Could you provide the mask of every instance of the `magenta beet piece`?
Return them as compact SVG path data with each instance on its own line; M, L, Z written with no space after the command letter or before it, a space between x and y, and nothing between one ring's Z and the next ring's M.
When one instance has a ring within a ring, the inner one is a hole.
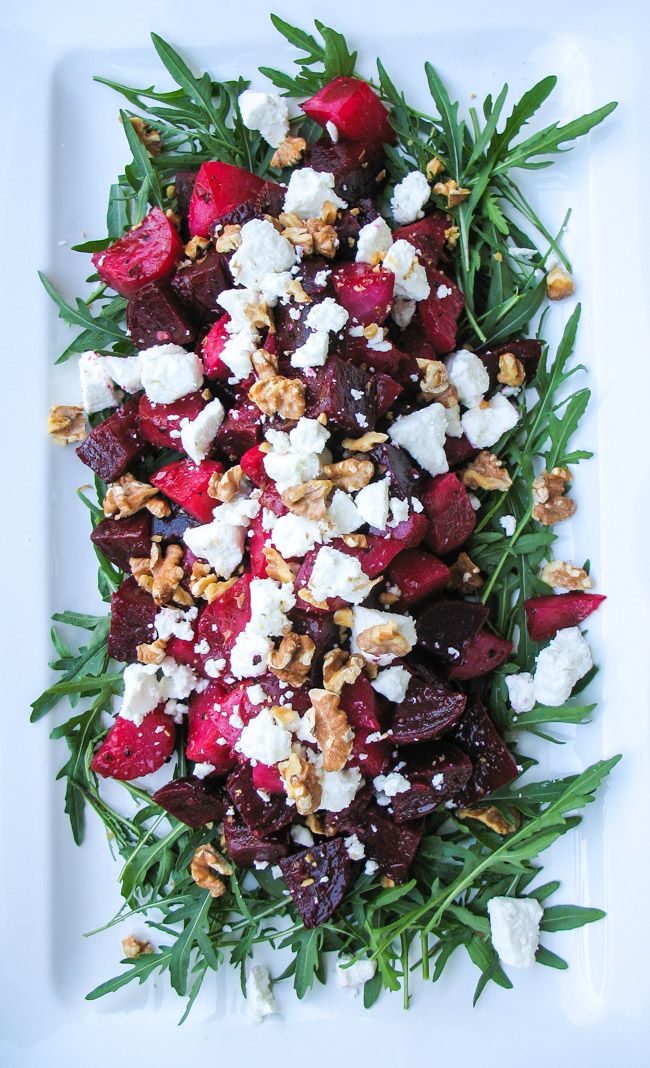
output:
M231 317L225 312L214 322L206 336L201 340L200 355L203 363L206 376L210 378L215 378L223 382L227 382L228 378L232 377L232 372L221 359L221 354L230 335L226 327Z
M408 779L411 785L409 790L396 795L391 801L395 822L400 823L425 817L435 810L440 804L454 797L466 785L472 774L472 762L467 755L455 746L444 741L419 747L410 751L406 757L406 767L400 768L400 772Z
M177 819L195 829L211 822L218 822L223 819L229 803L222 788L211 783L208 779L202 780L192 776L171 780L153 794L152 800Z
M449 568L441 561L426 551L419 549L410 549L399 553L389 566L387 576L390 582L399 588L401 604L409 606L417 603L426 597L443 591L447 586L450 574Z
M380 174L383 170L385 178L385 156L381 146L348 141L340 141L334 145L329 138L323 137L311 146L304 160L304 164L316 171L333 173L335 180L335 192L350 204L355 206L360 199L373 196L378 190L381 184Z
M212 764L218 773L225 774L234 767L236 760L232 747L236 744L242 729L234 727L229 720L233 710L232 702L228 702L228 692L222 683L213 679L204 690L193 694L189 702L188 725L189 723L186 751L187 758L195 762Z
M210 649L205 655L210 658L222 658L228 655L239 633L243 630L250 618L250 583L253 576L244 574L216 600L206 606L199 619L197 630L197 643L205 639Z
M182 451L180 437L180 423L183 418L194 420L205 406L206 402L198 390L168 404L156 404L143 394L138 403L139 424L143 438L150 443L160 448L167 448Z
M337 235L338 243L337 261L355 259L359 233L363 226L377 218L378 214L371 199L365 197L358 200L352 210L343 209L338 212L336 220L333 225ZM386 176L380 174L380 180L377 189L384 183ZM351 214L354 209L355 214Z
M253 835L242 819L234 815L225 817L224 824L224 833L227 852L232 860L239 866L243 868L252 868L255 862L265 862L275 864L287 855L288 849L284 835L277 835L267 836L263 838Z
M464 788L454 799L461 806L471 805L487 795L507 785L515 779L519 773L516 763L481 702L477 697L472 697L469 701L464 715L454 729L451 740L467 753L473 764L473 774Z
M577 626L596 610L605 599L604 595L592 594L584 592L571 592L559 595L545 595L528 599L525 604L528 632L531 639L535 641L543 641L551 638L561 629Z
M542 355L543 343L537 339L525 339L504 343L500 345L477 351L490 376L490 389L496 388L499 369L499 358L502 354L511 353L522 362L528 383L534 378Z
M276 766L270 766L263 764L258 761L252 768L253 783L256 789L270 793L285 795L284 782Z
M347 684L343 687L340 700L341 706L346 711L350 724L354 730L365 728L370 732L382 731L382 727L377 695L366 675L362 674L351 684Z
M357 834L366 847L366 856L377 861L381 873L398 883L404 883L408 878L409 870L417 853L423 833L423 825L413 825L398 824L387 814L383 812L376 806L372 806L366 813L358 827Z
M131 577L124 581L117 591L111 596L111 619L108 646L109 655L116 660L129 663L137 661L137 645L147 644L153 641L155 637L154 621L158 610L151 596L139 587L135 579Z
M216 500L208 495L208 486L213 475L222 473L223 465L213 460L204 460L198 465L188 458L173 463L161 468L150 476L150 482L171 500L204 524L208 523L212 520L214 511L218 504Z
M92 257L92 261L102 281L125 297L131 297L147 283L161 279L170 274L175 264L182 254L182 244L178 232L171 221L160 208L154 207L139 225L130 230L121 238L106 249L95 253Z
M240 459L240 464L245 474L253 483L256 487L260 487L269 480L264 467L264 460L265 454L260 450L258 446L254 446L243 454Z
M447 673L449 679L457 681L466 680L486 675L507 661L512 651L513 646L511 642L486 630L482 630L472 639L462 647L460 661L449 668Z
M377 576L385 570L393 559L403 550L418 546L422 542L428 527L427 521L423 513L415 513L391 530L389 536L371 534L367 535L367 549L355 551L366 574L372 578Z
M390 495L405 499L419 494L420 474L418 470L412 463L406 450L397 447L388 443L380 443L372 449L369 456L377 466L379 475L390 477Z
M162 711L162 706L145 716L140 727L118 715L91 763L92 770L102 776L128 781L158 770L171 756L174 750L176 731L174 721Z
M428 270L427 275L431 288L430 296L418 304L418 312L420 321L427 337L439 354L451 352L456 346L457 321L464 306L464 298L459 288L442 271Z
M240 402L229 410L217 434L217 445L233 460L238 460L241 455L261 442L263 427L260 421L260 409L252 402L246 400Z
M389 313L393 298L395 278L393 273L383 269L372 268L368 263L346 263L335 269L332 274L332 280L339 303L348 311L351 318L364 325L372 323L382 324Z
M134 515L120 520L109 518L102 520L91 533L91 539L95 546L113 563L124 571L129 571L129 558L149 556L151 548L151 516L145 509Z
M455 470L460 467L464 466L476 456L479 450L472 446L466 436L462 434L461 438L446 437L444 449L450 470Z
M395 241L402 239L406 240L416 248L420 259L428 270L436 267L438 261L445 249L445 231L449 229L452 224L451 218L442 212L436 211L420 220L400 227L394 231L393 237Z
M382 372L375 372L374 377L376 392L377 418L381 418L388 412L389 412L397 400L404 391L402 386L389 375Z
M340 76L333 79L316 94L301 105L304 112L324 128L329 121L336 126L340 140L373 143L394 143L395 133L390 123L387 110L379 98L366 82L352 77Z
M307 377L309 405L306 414L312 419L323 413L328 415L328 427L356 437L374 429L376 415L375 392L373 380L364 371L336 356L330 356L325 367L318 369L315 375ZM359 398L353 395L353 391L364 394Z
M356 832L357 828L369 806L373 802L374 796L373 790L369 783L364 783L360 788L349 806L337 813L326 811L320 814L325 832L329 835L337 833L350 834Z
M146 446L139 423L138 414L138 402L134 399L121 407L92 430L76 451L81 460L94 471L97 476L105 482L111 482L120 477L139 456Z
M223 227L233 224L243 226L248 221L261 218L265 215L271 215L277 217L281 212L286 191L284 187L266 179L261 190L219 216L210 227L210 237L216 241ZM229 254L223 258L226 260L233 254Z
M182 346L190 346L196 337L196 328L166 282L156 281L143 286L129 301L126 312L127 329L136 348L143 349L153 346L171 343Z
M448 473L435 476L429 481L422 497L425 511L430 521L430 527L427 542L435 553L443 555L450 552L464 544L476 525L476 516L466 489L455 474Z
M211 322L221 311L216 299L220 294L231 286L230 278L220 253L211 251L203 258L181 264L176 270L171 279L171 287L181 302L202 321Z
M310 297L324 297L328 295L333 295L331 284L332 262L321 256L311 256L302 260L300 266L300 279L304 290ZM278 309L277 305L273 315L277 315ZM322 277L325 272L325 278Z
M476 635L487 619L488 609L483 605L460 600L441 600L428 606L417 621L417 630L418 644L429 651L436 659L455 665L461 661L461 648Z
M350 765L358 767L365 778L370 779L382 774L387 770L390 760L390 755L392 742L388 739L375 737L376 733L362 727L355 730L350 759Z
M227 790L233 802L250 831L257 837L264 838L279 831L292 822L296 814L295 804L287 804L287 798L283 795L272 795L268 801L260 797L254 784L251 767L243 764L230 774L227 781Z
M366 778L373 778L383 772L389 764L391 744L387 739L375 737L383 730L385 716L379 698L365 675L361 675L353 684L344 685L341 696L341 705L345 710L354 735L350 762L352 766L357 766Z
M244 169L226 163L213 161L204 163L197 174L191 198L188 215L190 232L192 236L208 237L211 225L229 211L248 200L253 199L262 191L265 185L264 180Z
M345 353L347 358L356 365L369 370L371 374L380 373L390 376L409 393L417 393L420 374L416 358L411 354L403 351L391 343L390 348L383 350L372 349L365 338L348 334L345 343Z
M280 861L280 866L292 898L306 928L313 928L329 919L340 905L348 886L350 873L350 862L343 840L337 836Z
M403 701L395 706L392 725L392 741L398 745L410 745L434 739L447 732L462 715L466 705L466 695L451 690L440 682L426 681L414 675L409 684L407 693Z

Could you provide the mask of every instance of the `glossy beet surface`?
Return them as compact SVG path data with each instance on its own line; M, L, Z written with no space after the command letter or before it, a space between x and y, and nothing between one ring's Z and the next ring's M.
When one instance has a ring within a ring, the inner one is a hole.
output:
M469 805L513 781L519 772L515 761L493 723L479 698L473 696L468 703L465 713L450 736L450 740L459 746L472 760L473 773L458 798L459 805Z
M364 815L357 831L358 836L365 846L367 857L376 861L382 874L398 883L405 882L409 876L409 871L419 847L423 831L423 825L417 823L399 824L384 810L372 805Z
M195 325L175 295L167 282L153 281L144 286L132 297L127 306L126 317L127 329L136 348L143 349L162 344L174 344L182 346L189 346L194 342L196 335Z
M206 256L189 263L180 265L171 279L171 286L180 301L198 320L211 322L220 309L217 303L217 297L232 284L222 256L211 250Z
M174 721L159 708L146 715L140 727L118 715L91 763L92 770L103 777L110 777L124 781L128 781L158 770L173 754L176 732Z
M134 399L118 409L91 431L76 451L81 460L89 467L105 482L112 482L125 473L127 469L141 454L146 446L146 442L142 433L138 416L138 402Z
M531 598L525 602L527 625L529 635L533 641L543 641L551 638L561 629L577 626L596 610L605 599L603 595L591 594L583 592L571 592L559 595L550 595Z
M482 605L464 601L440 600L427 607L420 616L417 622L417 630L418 644L439 660L452 664L459 663L462 657L461 651L464 645L476 635L488 617L488 608Z
M194 420L207 404L198 390L168 404L156 404L143 394L138 403L138 418L142 437L148 442L160 448L168 448L182 451L182 445L180 439L180 423L182 419Z
M134 515L120 520L109 518L100 521L91 533L91 541L110 561L124 571L129 571L129 561L131 557L147 557L151 552L151 515L144 509Z
M388 575L389 581L399 589L401 605L410 605L416 604L427 597L443 591L449 582L450 572L448 567L441 561L426 551L419 549L409 549L400 553L389 566Z
M250 765L242 765L228 777L227 788L232 801L249 829L257 837L263 838L275 833L293 822L296 814L295 806L287 803L286 796L272 795L267 799L260 797L254 784Z
M414 748L407 755L406 764L400 771L410 782L410 789L396 795L392 801L395 822L400 823L415 820L429 815L442 804L458 795L472 775L472 761L463 751L447 742L443 741Z
M391 272L381 269L373 269L370 265L362 263L349 263L333 269L332 280L339 303L348 311L351 318L364 325L372 323L380 324L384 322L392 304L395 280Z
M455 474L449 473L436 476L426 484L422 499L425 511L430 521L430 528L427 537L427 542L435 553L443 555L449 553L463 545L473 531L476 524L476 514L473 508L466 489Z
M153 794L152 800L177 819L195 829L208 823L219 822L224 817L229 801L221 787L206 780L201 780L191 775L183 778L175 779L164 785Z
M378 97L366 82L350 77L341 76L332 80L315 95L302 104L302 109L306 114L324 127L328 121L335 125L341 140L371 143L392 143L395 139L395 133L391 126L387 110Z
M347 889L350 875L350 862L342 838L332 838L280 861L280 866L292 898L307 928L316 927L331 917L341 902Z
M91 258L102 281L122 295L130 298L146 284L168 276L182 253L182 244L177 230L161 209L155 206L139 225L130 230L121 238L107 249L96 253Z
M256 862L274 864L278 862L289 853L286 841L286 833L263 837L258 837L251 832L244 821L235 815L227 815L224 821L224 833L226 849L231 859L239 866L245 868L252 868Z
M486 630L482 630L473 638L464 644L461 650L461 658L459 662L452 665L448 670L448 678L459 681L471 679L486 675L507 661L513 649L513 643Z
M341 141L335 144L327 138L322 138L309 149L304 161L306 165L317 171L332 173L335 179L335 192L348 203L353 204L366 197L371 197L380 189L382 182L381 175L386 173L384 152L380 146L354 142Z
M410 745L437 738L450 729L463 713L466 705L466 695L451 690L442 683L429 682L414 676L409 683L407 694L403 701L395 706L392 723L392 740L398 745Z
M202 523L209 523L219 502L208 495L208 486L213 475L219 475L223 470L223 466L218 461L204 460L198 465L191 460L186 459L169 464L155 472L150 478L151 484L157 487L164 495Z
M188 216L190 233L194 236L207 237L211 226L214 222L229 211L245 201L256 196L265 186L264 180L241 168L223 162L207 162L202 165L197 175L190 202Z
M111 619L108 643L108 651L110 656L117 660L129 663L137 660L137 645L151 643L155 637L154 623L157 610L155 603L149 594L138 586L134 578L128 577L111 597Z
M328 414L328 426L343 433L357 437L369 429L374 429L376 413L374 384L365 372L340 358L332 356L325 367L319 368L314 376L308 379L309 403L308 415L313 418L323 413ZM363 395L356 398L352 390Z

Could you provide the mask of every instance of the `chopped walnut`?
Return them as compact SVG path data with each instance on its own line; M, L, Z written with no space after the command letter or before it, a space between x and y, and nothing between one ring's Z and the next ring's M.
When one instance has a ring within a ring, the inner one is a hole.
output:
M162 149L161 136L160 132L153 127L145 123L141 117L137 116L130 116L129 120L138 138L147 150L147 154L151 157L159 155Z
M333 258L336 253L339 244L338 237L335 229L330 222L327 222L322 219L310 219L305 223L312 240L313 252L328 258ZM331 205L334 212L334 217L333 222L336 217L336 209Z
M210 246L210 242L207 238L201 237L197 235L191 238L184 248L184 255L189 259L194 261L205 255Z
M476 457L461 473L461 481L468 489L479 489L501 491L506 491L512 486L512 479L500 460L493 454L487 450L481 450Z
M266 571L267 577L284 584L289 583L293 584L295 579L295 575L291 567L287 562L275 548L269 545L265 545L262 550L266 561Z
M278 357L264 349L259 349L254 351L251 358L254 369L259 379L263 381L277 376L278 368Z
M449 248L453 250L457 245L460 235L460 230L458 226L453 225L444 231L444 236Z
M335 204L329 200L325 200L322 208L320 217L321 221L327 225L331 225L336 221L338 212ZM354 214L355 209L352 209L352 214ZM356 209L357 213L358 214L359 209Z
M499 382L510 387L521 387L525 382L526 375L523 363L512 353L508 352L499 355L499 371L497 377Z
M80 407L67 405L56 405L51 408L48 416L47 431L56 444L64 445L84 440L87 435L84 410Z
M311 689L309 695L314 711L315 723L313 732L323 756L323 770L328 771L340 771L344 768L351 753L353 736L345 711L339 707L340 698L337 694L321 689Z
M327 601L318 601L307 588L303 588L297 591L297 596L302 600L313 607L319 608L325 610L329 609Z
M211 571L209 564L195 561L193 565L189 583L191 592L194 597L201 598L212 603L221 596L237 581L236 576L226 580L220 580L215 573Z
M168 545L163 556L159 543L153 543L150 558L131 558L129 562L131 567L132 573L140 587L150 593L157 605L164 605L172 601L178 605L191 606L193 601L189 593L180 586L184 573L181 563L183 556L183 548L177 544Z
M449 583L450 587L461 592L466 592L478 590L482 587L484 583L479 568L471 559L467 553L462 552L454 564L450 567L450 578Z
M307 143L305 139L300 137L287 136L283 142L278 146L273 155L270 162L271 167L279 169L287 167L293 167L299 163L307 148Z
M302 815L308 815L315 812L319 807L322 791L315 766L309 761L293 751L288 759L278 764L278 769L284 781L287 797L295 803L298 813Z
M352 457L339 462L323 465L321 471L322 475L333 483L334 487L350 491L362 489L370 483L374 474L374 465L370 460L360 459Z
M346 607L335 611L334 616L334 621L337 626L342 627L350 628L353 626L354 618L352 610Z
M326 825L323 820L322 817L314 813L307 814L306 823L309 830L315 835L331 837L337 834L336 826Z
M137 659L140 664L161 664L166 655L166 640L161 639L157 639L153 642L148 644L144 643L137 646Z
M325 690L335 694L340 695L344 685L354 683L361 673L364 667L365 661L361 656L349 653L341 648L332 648L325 656L323 666L323 678Z
M427 163L425 169L426 178L431 181L444 171L444 164L438 157L434 156Z
M383 443L388 440L388 434L370 431L360 437L355 439L351 438L344 438L341 444L343 448L350 451L369 452L375 445Z
M208 843L197 848L190 864L190 873L194 881L200 888L208 890L212 898L222 897L226 890L225 882L219 876L229 876L233 874L233 869L230 863Z
M454 815L461 819L472 819L484 824L497 833L504 836L514 833L518 828L520 824L519 814L514 811L510 814L510 823L495 806L488 806L484 808L465 808L456 810Z
M342 540L348 547L357 548L367 548L368 543L366 534L349 534L343 536Z
M171 509L158 495L158 490L149 484L138 481L132 474L126 474L109 486L103 502L103 509L105 516L122 519L132 516L145 507L159 517L170 514Z
M240 247L242 242L241 233L241 226L238 224L226 224L217 239L215 247L218 253L226 253L234 251Z
M428 395L436 396L445 392L449 387L449 385L446 368L442 361L421 358L417 360L419 369L422 373L420 385L423 394Z
M545 564L540 574L541 580L551 587L557 587L572 590L587 590L593 588L594 582L585 570L567 562L554 560Z
M295 247L300 249L304 255L311 255L314 250L314 240L304 221L299 226L290 226L283 230L281 236L287 240Z
M305 384L299 379L289 379L278 375L271 378L256 381L248 393L249 397L264 414L271 415L279 414L283 418L291 420L298 420L303 416L306 408L305 391Z
M150 942L140 939L133 935L130 935L122 939L122 945L125 958L135 959L144 955L149 955L154 953L154 949Z
M359 633L356 640L358 648L374 657L390 654L397 656L402 656L409 652L410 648L409 643L394 621L389 621L366 629Z
M450 208L456 207L470 196L471 190L457 185L456 181L451 178L444 182L438 182L434 184L433 189L434 194L446 197L447 201L447 206Z
M312 299L306 292L298 279L294 279L287 287L286 292L296 303L303 304L311 303Z
M327 514L327 504L329 496L333 488L333 482L328 479L312 479L295 486L290 487L282 492L281 497L286 507L294 514L314 520L324 519Z
M392 605L396 603L401 599L399 594L387 591L384 591L378 595L378 599L381 604L388 606Z
M534 480L532 489L534 506L533 511L533 517L545 525L551 525L564 520L575 514L576 504L574 500L564 494L565 489L571 481L571 475L566 468L556 467L550 472L545 472Z
M214 472L210 478L207 491L210 497L224 503L229 503L236 497L240 490L245 476L243 469L240 465L236 465L221 474Z
M548 298L555 301L563 299L573 294L575 288L572 278L564 268L560 266L556 266L546 275L546 286Z
M315 650L315 643L308 636L291 632L283 637L277 649L271 651L268 658L268 668L277 678L295 688L301 686L309 674L311 665Z

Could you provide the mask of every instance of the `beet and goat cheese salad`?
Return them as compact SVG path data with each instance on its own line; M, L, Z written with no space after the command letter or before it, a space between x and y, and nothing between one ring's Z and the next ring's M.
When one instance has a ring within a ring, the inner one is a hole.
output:
M86 496L107 617L62 613L55 619L90 633L77 652L55 631L60 679L34 705L38 717L67 695L85 703L55 734L68 740L66 807L80 841L85 803L101 817L124 860L120 919L151 916L155 943L132 934L123 940L126 970L90 996L169 968L173 986L193 1002L204 975L228 957L242 968L254 1019L277 1011L268 970L251 962L257 946L287 948L298 995L324 976L324 954L337 952L339 985L363 990L369 1006L384 988L408 991L410 970L436 980L452 952L464 946L485 983L512 984L503 968L565 963L539 942L541 935L602 917L598 909L545 905L555 885L531 889L537 853L570 827L614 761L604 761L579 776L539 783L537 792L515 780L531 767L521 733L548 723L582 723L593 709L576 696L595 672L582 625L603 600L586 566L553 556L554 528L575 512L572 465L589 455L567 447L589 391L561 398L580 309L571 314L556 360L526 327L544 301L571 297L575 284L556 238L542 254L525 231L529 205L507 176L511 151L527 161L588 130L610 110L602 109L522 151L490 102L483 129L462 124L433 68L426 70L439 118L409 109L380 65L379 84L362 79L340 34L316 24L325 44L273 19L290 42L316 47L296 78L263 67L279 92L195 78L177 53L155 36L155 47L181 88L171 93L117 88L145 114L121 112L133 160L111 192L108 238L86 244L94 269L92 298L71 308L51 289L63 316L83 329L64 355L78 357L81 403L54 406L48 429L58 443L71 443L93 477L97 503ZM126 817L101 796L106 778L124 784L137 813ZM551 90L546 80L531 91L530 114Z

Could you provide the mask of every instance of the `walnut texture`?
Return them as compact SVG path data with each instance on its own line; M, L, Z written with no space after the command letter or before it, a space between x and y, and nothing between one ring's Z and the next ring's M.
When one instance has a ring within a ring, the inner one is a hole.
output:
M487 450L481 450L476 457L461 473L461 481L468 489L481 489L505 492L512 486L512 480L507 470L496 456Z
M277 649L271 651L268 658L268 668L277 678L295 688L301 686L309 674L315 650L315 644L309 636L291 632L283 637Z
M345 711L339 707L340 696L323 689L311 689L309 695L314 712L314 733L321 751L323 760L323 770L328 771L341 771L345 766L351 753L353 736Z
M230 863L208 843L198 847L193 856L190 866L190 873L193 880L200 888L208 890L211 897L216 898L222 897L226 890L226 886L221 876L229 876L233 874L233 869Z
M55 443L61 445L66 445L84 440L87 435L84 410L80 407L68 405L56 405L51 408L48 416L47 431Z
M545 525L552 525L567 519L575 513L576 507L575 500L563 494L571 480L571 475L567 468L556 467L550 472L546 471L535 479L533 483L533 516L536 520Z

